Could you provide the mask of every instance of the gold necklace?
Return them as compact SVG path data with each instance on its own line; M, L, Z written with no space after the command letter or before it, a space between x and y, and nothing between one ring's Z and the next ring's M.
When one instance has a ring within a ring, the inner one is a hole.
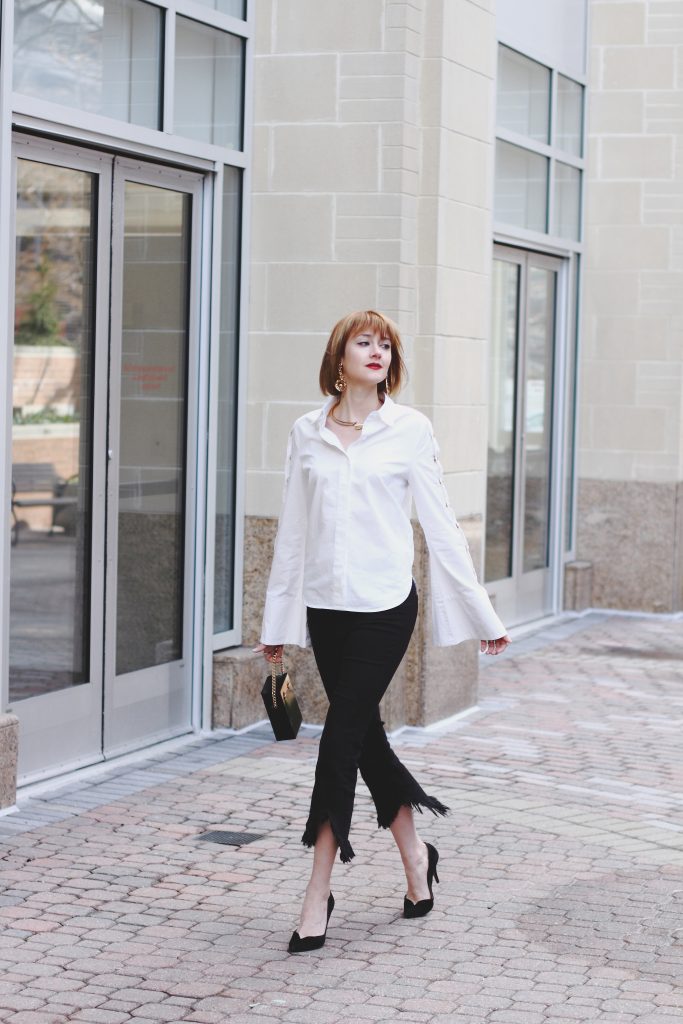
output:
M330 415L333 420L338 424L343 426L352 427L357 430L362 430L363 422L353 421L345 421L340 419L334 415L334 409L338 408L339 402L330 410Z

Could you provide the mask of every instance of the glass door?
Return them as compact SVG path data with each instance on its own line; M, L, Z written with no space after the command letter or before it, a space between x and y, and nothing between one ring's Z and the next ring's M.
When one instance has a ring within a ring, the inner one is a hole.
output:
M105 447L106 421L94 413L106 405L106 381L99 352L106 351L108 325L100 295L108 289L111 160L53 145L47 150L33 141L16 141L14 163L15 205L14 307L9 666L9 707L20 717L20 775L32 777L67 764L88 764L101 757L103 557L104 541L104 461L97 456Z
M198 175L18 137L15 143L16 212L10 592L9 704L20 720L19 778L23 782L54 774L191 729L191 657L197 407L198 291L202 177Z
M504 621L511 625L543 616L553 610L553 567L551 560L556 493L553 451L555 446L554 387L558 342L558 293L562 261L538 254L497 248L492 280L492 331L491 340L485 570L485 583L495 596L497 609Z
M192 623L186 594L191 593L194 539L189 486L194 474L194 432L187 429L197 416L190 397L196 393L197 279L201 177L117 160L114 169L112 311L108 494L107 619L105 658L104 747L107 755L175 734L190 727L189 647Z

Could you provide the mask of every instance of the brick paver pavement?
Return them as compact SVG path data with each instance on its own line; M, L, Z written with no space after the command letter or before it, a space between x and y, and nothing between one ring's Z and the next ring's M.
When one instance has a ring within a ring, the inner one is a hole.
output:
M166 754L34 797L0 820L0 1021L15 1024L196 1022L200 1024L328 1024L396 1020L410 1024L552 1024L599 1021L603 1024L680 1024L683 1019L683 620L593 615L515 644L504 657L483 659L478 710L441 728L403 731L394 743L427 788L452 807L448 818L420 818L424 834L441 852L434 912L424 919L405 921L401 915L404 879L390 834L376 829L368 794L360 785L352 836L357 859L334 869L333 889L337 901L324 950L289 957L285 946L295 922L312 855L300 846L315 762L316 730L291 744L269 743L265 731L195 740L185 749ZM214 827L262 834L262 838L238 848L201 841L197 835Z

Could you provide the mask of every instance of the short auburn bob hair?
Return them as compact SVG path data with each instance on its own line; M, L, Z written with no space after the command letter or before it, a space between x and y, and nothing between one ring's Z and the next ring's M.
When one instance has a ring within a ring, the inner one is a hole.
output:
M377 385L378 394L400 390L403 382L407 375L403 355L402 344L398 328L389 318L374 310L355 311L340 319L333 328L329 337L320 368L319 381L322 394L340 396L334 385L339 375L339 365L343 360L347 342L365 331L370 330L391 341L391 360L386 380Z

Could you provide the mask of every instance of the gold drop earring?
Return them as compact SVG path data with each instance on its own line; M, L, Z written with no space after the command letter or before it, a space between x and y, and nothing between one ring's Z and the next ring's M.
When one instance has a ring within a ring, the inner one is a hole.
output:
M346 389L347 385L347 381L343 373L343 363L344 362L340 361L338 371L338 377L335 383L335 388L338 392L343 393Z

